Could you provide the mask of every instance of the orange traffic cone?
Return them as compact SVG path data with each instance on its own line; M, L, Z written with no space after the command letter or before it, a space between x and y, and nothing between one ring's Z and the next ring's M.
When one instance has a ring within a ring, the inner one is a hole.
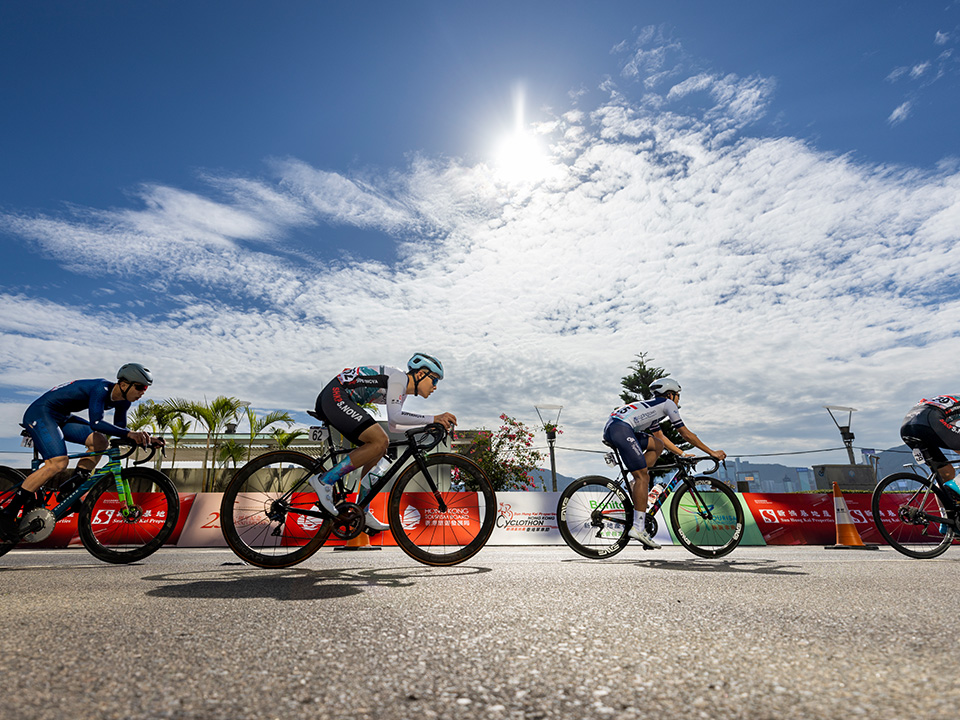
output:
M875 544L864 544L852 520L846 503L838 484L833 482L833 492L835 508L836 536L836 544L832 546L824 546L828 549L849 549L876 550L880 547Z

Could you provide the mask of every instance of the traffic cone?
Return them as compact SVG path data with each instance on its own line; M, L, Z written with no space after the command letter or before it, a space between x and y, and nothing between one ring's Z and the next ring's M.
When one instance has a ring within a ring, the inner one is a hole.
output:
M880 547L875 544L864 544L852 520L845 500L837 483L833 481L833 492L835 508L836 534L836 544L832 546L825 546L826 549L849 549L876 550Z

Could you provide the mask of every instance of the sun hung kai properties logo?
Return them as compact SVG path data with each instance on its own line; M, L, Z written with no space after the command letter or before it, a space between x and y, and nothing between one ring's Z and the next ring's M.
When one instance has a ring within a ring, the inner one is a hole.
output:
M556 528L555 514L537 511L529 512L522 512L513 508L511 504L504 502L500 502L496 522L496 526L507 531L518 532L548 532Z

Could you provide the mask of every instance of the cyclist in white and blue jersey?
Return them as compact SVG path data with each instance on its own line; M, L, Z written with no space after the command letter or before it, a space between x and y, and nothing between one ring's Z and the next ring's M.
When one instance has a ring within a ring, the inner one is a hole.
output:
M23 423L44 463L26 478L7 506L0 511L0 533L9 539L15 538L18 512L35 499L35 491L68 468L67 442L86 445L87 451L101 453L108 448L107 436L126 438L141 446L153 443L162 444L162 440L153 438L146 432L134 431L126 428L127 412L131 405L142 397L153 381L150 371L140 363L127 363L119 369L116 383L106 379L90 379L78 380L55 387L38 398L25 411ZM100 456L90 456L78 461L76 474L66 482L76 487L84 481L96 466ZM113 409L114 413L113 424L104 419L106 411ZM73 414L87 409L88 420Z
M333 516L338 514L332 498L332 487L338 479L355 469L362 468L363 477L383 458L388 448L389 440L385 432L360 405L372 403L386 405L388 426L392 432L405 427L415 427L437 422L449 430L456 424L456 417L448 412L435 415L420 415L403 410L403 402L410 394L428 399L444 375L442 364L435 357L422 353L415 353L408 362L407 372L388 366L363 366L345 369L328 383L317 397L315 413L359 447L352 451L322 477L310 479L323 508ZM386 530L388 526L378 521L366 507L366 528L376 531Z
M662 378L649 385L655 397L650 400L640 400L617 409L610 415L604 428L603 437L604 441L617 448L627 470L631 473L633 480L632 492L635 508L634 522L628 534L649 548L660 548L659 544L645 532L645 527L649 480L648 467L653 466L665 448L675 454L683 456L684 452L670 441L661 430L660 423L667 418L685 440L721 462L726 456L725 452L712 450L687 428L679 415L679 402L681 387L677 381L671 378Z

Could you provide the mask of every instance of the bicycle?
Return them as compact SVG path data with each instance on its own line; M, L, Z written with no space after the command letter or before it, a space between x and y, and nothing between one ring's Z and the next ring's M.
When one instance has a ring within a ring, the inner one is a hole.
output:
M945 552L953 542L960 529L960 498L945 487L935 471L929 469L927 477L913 472L894 473L883 478L874 489L872 500L872 510L875 523L880 533L889 545L906 556L920 559L937 557ZM918 462L925 463L922 455L917 457Z
M447 431L437 423L405 431L405 439L390 442L388 452L402 450L386 472L355 502L347 502L348 491L341 478L334 486L334 504L340 512L335 519L319 506L316 493L307 479L323 474L328 467L333 467L350 450L334 448L316 458L296 451L282 450L265 453L245 464L228 484L221 505L221 528L228 546L247 563L264 568L286 568L310 558L331 535L349 541L365 531L364 507L397 476L389 494L387 512L390 532L404 553L427 565L446 566L463 562L477 553L490 538L496 518L496 496L490 480L477 464L462 455L447 453L424 454L444 440Z
M120 461L132 455L138 447L126 439L112 439L108 449L102 453L88 452L68 455L69 459L107 455L107 464L93 471L88 479L73 489L58 493L58 487L42 487L37 491L38 501L29 503L24 509L19 526L19 539L14 542L0 540L0 555L7 553L18 544L41 542L51 535L57 522L73 513L78 512L78 531L82 544L95 558L114 564L139 561L158 550L174 532L179 516L180 504L176 486L166 475L152 468L138 467L152 458L158 448L152 447L148 457L135 463L134 467L123 468ZM0 507L6 506L26 476L16 469L0 465ZM43 462L35 448L31 468L34 472ZM48 507L55 493L58 497L56 506ZM25 446L33 446L25 430ZM132 446L125 453L119 449L124 445Z
M742 506L732 489L720 480L690 473L698 463L707 460L715 463L708 473L715 472L720 463L711 457L674 457L673 463L656 466L656 470L677 470L648 512L645 529L652 538L657 534L658 526L655 516L669 495L675 492L669 511L670 526L678 542L695 555L706 558L722 557L735 549L742 539L744 530L744 515ZM593 559L609 558L622 551L629 541L628 532L634 521L634 506L629 489L631 479L617 450L613 449L605 458L608 464L619 467L621 477L619 481L600 476L586 476L575 481L562 492L558 501L557 516L560 533L568 546L580 555Z

